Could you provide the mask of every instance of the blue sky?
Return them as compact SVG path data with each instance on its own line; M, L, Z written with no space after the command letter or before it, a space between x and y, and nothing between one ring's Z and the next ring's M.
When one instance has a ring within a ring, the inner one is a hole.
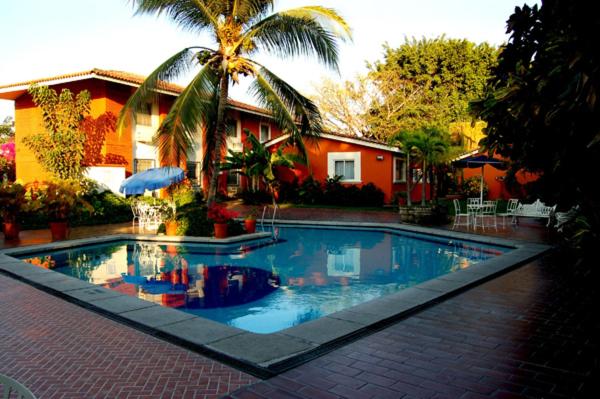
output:
M113 69L143 74L147 74L168 57L188 45L212 45L207 36L196 36L182 31L168 20L151 16L134 16L131 2L124 0L0 0L0 85L94 68ZM516 6L540 2L530 0L334 0L281 0L276 4L280 10L304 5L319 4L336 9L347 21L353 30L353 41L340 46L340 74L329 71L312 59L303 58L281 61L271 57L260 56L257 61L266 63L273 71L308 95L314 86L324 75L336 79L350 79L366 70L366 61L375 61L382 56L382 45L386 42L393 46L399 46L406 38L436 37L443 34L452 38L466 38L477 43L486 41L497 46L507 40L505 32L506 21ZM0 120L12 113L13 103L0 100ZM246 96L243 85L233 90L233 97L243 101L252 101ZM184 77L176 83L185 84L191 77Z

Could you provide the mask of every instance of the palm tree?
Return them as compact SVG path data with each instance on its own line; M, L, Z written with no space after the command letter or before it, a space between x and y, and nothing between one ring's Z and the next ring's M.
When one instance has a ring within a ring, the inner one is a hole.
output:
M284 132L289 133L287 144L298 146L304 154L303 137L318 137L321 131L321 117L316 105L264 66L249 57L260 51L286 57L313 55L325 65L337 70L338 60L337 40L350 38L349 26L333 9L317 6L309 6L273 13L274 0L132 0L136 8L136 14L165 14L185 29L195 32L210 31L215 42L215 48L196 46L185 48L168 59L149 75L127 102L120 115L119 130L123 128L127 115L134 117L142 105L156 94L161 81L171 81L197 65L201 68L176 100L156 133L154 140L159 149L161 164L180 164L193 142L193 135L201 125L205 134L205 145L203 170L209 177L208 204L214 203L221 158L224 152L226 124L225 113L230 85L238 82L240 77L253 77L250 92L260 105L272 112L273 117Z
M280 146L276 151L272 152L262 143L250 131L246 131L249 147L245 148L242 152L235 152L230 150L221 169L230 171L230 173L238 173L248 177L251 181L251 186L253 190L257 190L261 182L267 187L272 199L273 205L275 205L274 187L276 180L274 168L280 166L293 169L296 163L304 164L304 160L297 154L284 152L284 147Z
M442 131L434 127L426 127L414 132L410 140L412 145L416 150L422 163L422 188L421 205L426 206L426 186L427 178L430 174L430 170L434 164L438 162L448 150L449 146L448 136Z

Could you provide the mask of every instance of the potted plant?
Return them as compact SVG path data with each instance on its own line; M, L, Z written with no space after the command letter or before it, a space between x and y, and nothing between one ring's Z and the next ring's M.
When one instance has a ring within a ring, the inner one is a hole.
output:
M247 233L250 234L255 233L256 229L256 209L253 208L247 216L245 217L244 222L244 226Z
M213 203L208 209L208 218L213 221L214 225L214 234L215 238L225 238L228 236L227 231L227 222L238 216L237 212L227 210L224 206L216 203Z
M92 212L93 208L88 202L83 199L82 190L79 182L74 180L58 180L45 183L40 191L36 196L39 211L46 213L49 221L49 225L53 240L63 240L67 238L69 225L68 222L69 218L75 216L81 212L85 211Z
M0 185L0 215L2 219L4 235L5 240L11 240L18 239L20 230L18 222L18 218L19 214L26 205L25 197L26 189L20 184L16 183L12 183L4 179Z
M165 232L167 236L177 236L177 231L178 225L176 217L176 211L175 204L171 203L163 208L162 214L163 216L163 221L165 225Z

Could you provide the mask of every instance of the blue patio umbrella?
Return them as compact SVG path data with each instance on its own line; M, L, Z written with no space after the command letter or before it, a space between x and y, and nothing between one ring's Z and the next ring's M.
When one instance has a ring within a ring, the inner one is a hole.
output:
M453 161L452 164L457 167L464 168L474 168L481 167L480 199L480 202L483 202L483 193L484 171L484 166L489 165L497 169L501 170L505 170L507 167L506 162L495 158L484 155L473 155L471 156Z
M124 180L119 189L120 192L127 195L142 194L147 190L154 190L166 187L172 184L180 182L185 178L185 173L181 168L175 167L162 167L160 168L154 168L135 174Z

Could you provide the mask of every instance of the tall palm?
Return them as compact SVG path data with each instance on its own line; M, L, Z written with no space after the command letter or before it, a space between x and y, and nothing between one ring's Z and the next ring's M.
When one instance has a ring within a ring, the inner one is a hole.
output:
M193 143L193 136L201 125L205 133L204 160L203 169L209 176L208 204L215 200L221 158L224 152L226 123L225 112L230 85L237 83L241 76L254 78L249 90L260 105L272 112L274 118L283 131L289 134L288 144L298 146L304 154L303 137L318 137L321 131L321 118L316 105L264 66L249 57L261 51L285 57L304 55L313 55L327 66L337 70L338 58L337 40L350 38L349 26L334 10L318 6L309 6L273 13L274 0L132 0L138 14L165 14L185 29L195 32L210 31L215 42L215 48L196 46L185 48L168 59L151 73L127 102L120 115L119 128L123 127L127 115L134 115L146 101L156 94L161 81L171 81L196 66L201 68L176 100L153 138L159 149L161 163L179 164Z

